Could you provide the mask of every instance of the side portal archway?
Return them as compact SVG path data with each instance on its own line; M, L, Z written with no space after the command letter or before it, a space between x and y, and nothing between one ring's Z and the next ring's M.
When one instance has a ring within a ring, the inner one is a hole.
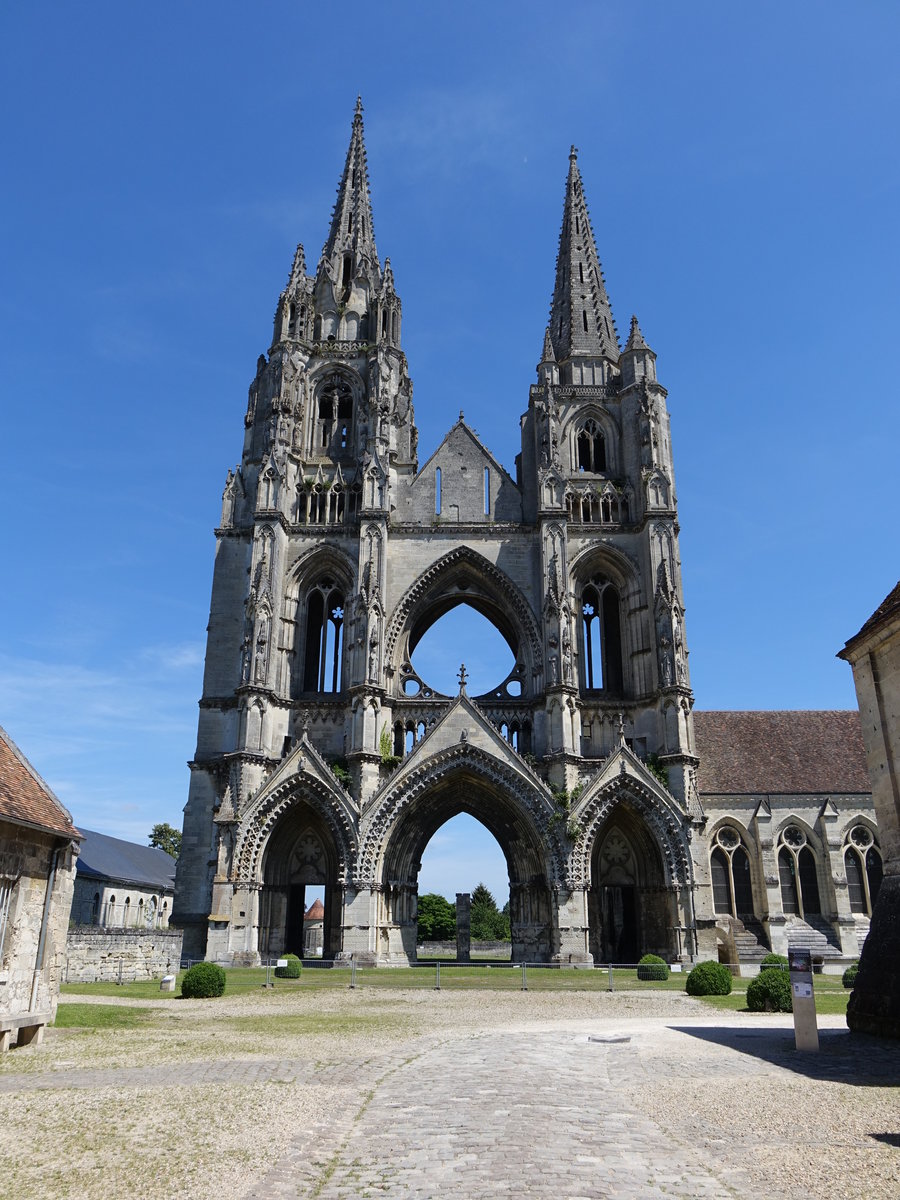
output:
M308 907L307 897L309 888L324 888L324 916L322 958L332 960L340 950L340 942L343 890L338 881L339 868L338 856L331 831L320 815L308 804L299 801L281 817L268 842L262 861L262 882L259 905L259 953L265 957L291 952L303 957L305 913Z

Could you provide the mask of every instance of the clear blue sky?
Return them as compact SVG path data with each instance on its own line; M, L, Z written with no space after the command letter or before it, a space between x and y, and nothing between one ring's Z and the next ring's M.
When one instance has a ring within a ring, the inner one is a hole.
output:
M576 145L620 336L636 311L670 394L693 684L699 708L853 707L850 669L833 656L898 580L896 352L898 348L898 4L571 3L391 3L344 8L335 34L331 6L194 2L188 5L6 4L3 15L0 344L6 457L0 720L84 826L140 841L159 819L180 825L194 745L214 547L224 475L239 459L246 392L298 239L314 264L325 237L357 92L363 96L378 251L391 256L400 294L423 462L462 408L491 450L511 469L549 306L569 146ZM445 826L426 857L421 889L455 892L484 879L502 899L506 888L497 848Z

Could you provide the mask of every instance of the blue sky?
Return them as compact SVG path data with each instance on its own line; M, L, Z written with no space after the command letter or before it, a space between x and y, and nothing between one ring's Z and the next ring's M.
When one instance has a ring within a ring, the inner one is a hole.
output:
M400 294L423 462L460 411L510 470L548 311L570 143L575 143L620 336L636 311L670 394L693 686L699 708L853 707L851 671L833 656L897 581L898 407L894 377L898 321L898 6L894 3L609 3L383 4L345 9L335 34L329 6L195 2L189 5L5 5L0 202L0 341L7 465L0 720L84 826L141 841L156 820L180 824L194 744L217 518L225 472L239 460L246 393L299 239L313 264L324 241L358 91L363 96L378 251L391 257ZM498 895L506 889L494 844L446 826L428 849L420 887L449 893L475 885L474 866Z

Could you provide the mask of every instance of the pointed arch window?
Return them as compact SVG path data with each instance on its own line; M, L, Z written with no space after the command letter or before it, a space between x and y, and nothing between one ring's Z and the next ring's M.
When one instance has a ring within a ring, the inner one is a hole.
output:
M579 472L600 473L605 472L607 468L607 459L605 438L599 424L592 418L588 418L576 432L576 467Z
M847 835L844 850L845 871L847 880L851 912L871 916L882 881L883 867L880 849L870 829L864 825L860 824L853 827Z
M736 917L755 914L749 856L738 831L729 826L724 826L717 832L711 856L711 872L715 912Z
M328 579L321 581L308 592L306 608L306 637L304 671L304 690L308 692L336 693L342 690L343 629L344 607L343 593Z
M313 452L317 454L342 455L349 449L354 408L352 387L346 377L338 372L332 372L321 381L316 394L316 415L313 437Z
M777 857L783 910L786 915L797 915L802 918L821 913L821 908L818 884L818 873L816 857L803 830L798 825L789 825L781 832Z
M618 592L614 585L601 577L596 577L584 586L581 596L581 626L583 685L587 690L602 690L613 696L621 695L623 686L620 605Z

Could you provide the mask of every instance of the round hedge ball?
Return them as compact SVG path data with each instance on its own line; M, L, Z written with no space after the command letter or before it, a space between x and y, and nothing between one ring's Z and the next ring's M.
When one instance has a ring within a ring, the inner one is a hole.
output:
M732 990L732 973L726 965L711 960L697 964L688 975L686 983L686 992L693 996L718 995L729 995Z
M645 981L664 981L669 978L670 970L668 965L662 957L652 954L646 954L639 961L637 967L637 979Z
M760 971L759 975L749 983L747 990L747 1005L749 1010L755 1012L792 1012L792 999L789 972L769 969Z
M221 996L225 990L226 974L223 968L213 963L201 962L191 967L184 975L181 985L181 995L185 998L212 998Z
M302 970L302 963L298 956L293 954L288 954L284 956L285 962L285 966L276 966L274 973L276 977L293 979L300 978Z

